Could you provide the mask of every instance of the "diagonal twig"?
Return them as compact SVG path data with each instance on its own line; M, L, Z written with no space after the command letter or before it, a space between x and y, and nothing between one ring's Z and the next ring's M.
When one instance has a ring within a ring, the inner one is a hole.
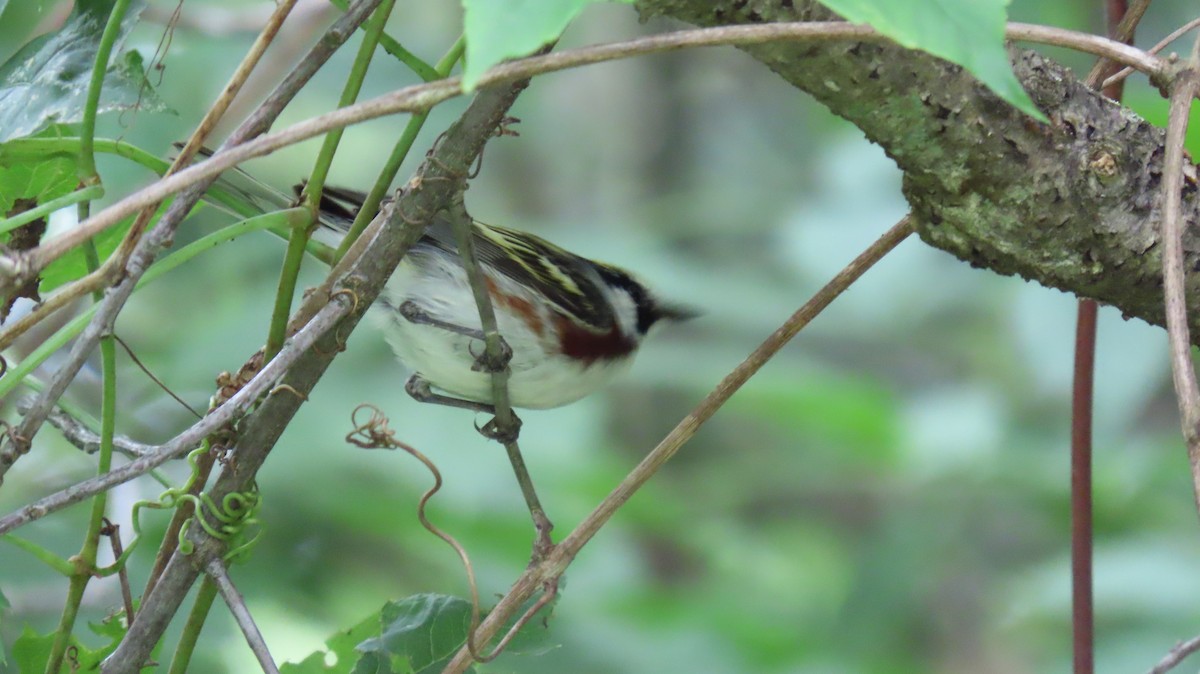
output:
M0 278L25 278L61 255L139 209L246 160L341 127L398 112L423 110L463 93L459 76L403 88L343 109L315 117L235 151L214 156L169 179L160 180L101 211L88 220L15 261L0 256ZM692 29L513 60L490 68L479 78L478 87L507 83L546 73L635 56L704 46L761 44L791 40L816 41L855 40L869 42L889 41L869 26L839 22L796 22ZM1168 61L1125 44L1094 35L1052 27L1010 22L1005 29L1007 39L1060 46L1098 55L1135 68L1157 80L1167 72ZM4 343L6 333L0 331L0 348Z
M78 449L88 454L94 454L99 451L100 443L100 436L88 428L82 423L63 410L55 408L47 417L47 422L62 433L65 440ZM157 446L140 443L125 436L118 435L113 437L114 449L128 457L135 459L150 454L156 450ZM18 413L24 413L28 408L27 401L23 400L17 404Z
M190 186L174 199L154 229L138 243L129 260L120 282L108 291L93 319L72 347L65 362L55 374L50 383L37 398L17 430L17 436L25 442L12 443L0 451L0 486L9 466L28 449L27 442L34 436L57 399L62 395L102 336L111 332L118 314L132 293L138 281L163 247L171 241L178 226L215 179L215 175ZM234 131L222 148L240 144L264 132L296 94L368 16L380 0L361 0L340 18L249 118Z
M344 290L333 293L340 299L352 294L354 308L338 328L342 337L355 326L384 285L397 263L422 234L425 226L445 205L458 183L451 174L469 167L527 82L481 91L410 182L410 189L381 212L379 233L363 244L367 249L339 280ZM339 338L329 334L297 360L281 386L301 395L274 395L267 398L239 427L239 438L228 465L206 496L218 503L231 494L245 490L310 391L336 355ZM133 674L145 662L197 578L202 567L225 552L225 544L196 527L188 535L195 548L190 556L174 555L150 594L144 598L139 614L120 645L103 665L103 674Z
M455 195L448 210L461 258L473 292L485 338L485 352L480 362L491 363L492 399L495 412L493 437L504 445L537 531L532 560L539 561L551 547L550 532L553 526L541 505L518 444L520 421L513 412L508 385L510 370L506 358L512 355L499 332L494 307L475 250L472 228L473 224L463 202L463 192L461 188Z
M279 670L272 657L262 635L249 611L241 594L237 589L229 575L224 563L221 559L213 559L206 567L207 574L213 580L235 619L265 674L279 674Z
M1173 31L1157 43L1146 52L1149 54L1157 54L1173 42L1188 32L1200 26L1200 17L1196 17ZM1102 88L1107 88L1117 83L1122 81L1136 71L1131 67L1124 67L1103 81Z
M218 431L242 416L268 391L318 339L351 310L352 302L347 298L338 296L284 346L278 355L263 367L256 377L225 403L171 440L126 465L116 468L106 474L78 483L0 518L0 533L4 533L144 474L169 460L179 457L199 445L204 438Z
M540 563L530 565L488 615L476 632L481 643L487 643L536 591L551 592L556 582L582 548L632 495L662 467L730 397L803 328L867 270L914 232L909 216L905 216L840 272L789 318L740 364L732 371L685 417L656 446L570 534L552 548ZM464 646L456 653L442 674L457 674L465 671L474 662L470 650Z
M1154 667L1149 670L1148 674L1165 674L1178 665L1185 659L1194 653L1200 650L1200 637L1195 637L1187 641L1179 643L1166 654Z
M1172 373L1181 419L1182 432L1186 442L1197 507L1200 511L1200 389L1192 360L1185 291L1185 275L1180 202L1184 178L1184 145L1191 102L1200 86L1200 38L1198 38L1189 62L1179 69L1171 82L1171 94L1163 164L1163 180L1161 193L1164 289Z

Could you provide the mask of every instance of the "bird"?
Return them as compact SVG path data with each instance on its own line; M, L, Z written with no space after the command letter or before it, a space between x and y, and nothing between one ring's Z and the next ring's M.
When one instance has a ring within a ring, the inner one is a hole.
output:
M471 234L479 266L494 308L498 330L510 352L508 390L512 407L543 410L567 405L592 394L629 369L643 341L662 326L694 318L700 313L688 306L663 299L632 273L619 267L577 255L528 232L472 221ZM480 316L450 221L443 210L427 227L422 237L405 255L369 313L400 361L413 371L404 389L417 400L494 413L491 372L479 363L484 350ZM335 247L345 236L366 195L355 190L326 186L321 195L319 225L312 237ZM298 201L253 178L252 202L283 208L295 205ZM245 179L232 189L247 195ZM304 188L303 182L293 189L298 197Z

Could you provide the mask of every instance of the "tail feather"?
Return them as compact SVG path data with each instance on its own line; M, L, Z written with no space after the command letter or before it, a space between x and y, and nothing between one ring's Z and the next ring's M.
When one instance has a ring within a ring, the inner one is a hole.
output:
M250 204L261 213L290 208L297 205L305 184L301 182L293 188L294 195L290 195L256 178L239 167L223 172L213 187L225 191ZM331 186L325 186L319 206L321 224L339 233L347 232L367 195L363 192ZM238 217L247 217L246 213L240 212L210 194L206 194L203 199L212 206ZM207 147L201 147L197 156L205 158L213 156L214 151ZM175 149L183 149L183 143L174 143Z

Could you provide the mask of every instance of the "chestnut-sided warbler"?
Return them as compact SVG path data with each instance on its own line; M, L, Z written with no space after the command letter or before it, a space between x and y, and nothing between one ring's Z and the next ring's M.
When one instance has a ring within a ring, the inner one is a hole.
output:
M473 222L472 231L477 257L493 304L499 332L511 350L508 386L512 406L539 409L563 406L591 394L628 369L643 339L657 325L695 317L695 311L659 299L628 271L573 254L529 233ZM418 399L491 412L491 374L476 364L483 349L479 312L448 220L440 214L404 257L381 294L372 313L398 357L415 372L405 389ZM319 226L313 237L331 245L341 243L366 194L327 186L323 193ZM278 208L294 205L294 199L238 171L254 185L248 193L246 180L235 180L231 189ZM449 395L433 394L431 386Z

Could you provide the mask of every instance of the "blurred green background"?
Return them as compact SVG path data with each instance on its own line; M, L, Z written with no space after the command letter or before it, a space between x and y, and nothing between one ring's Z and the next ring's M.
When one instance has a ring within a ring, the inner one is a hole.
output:
M609 673L640 672L1041 672L1069 670L1068 418L1075 299L1059 292L969 267L913 238L871 271L748 384L581 553L550 624L556 647L537 657L504 657L486 671ZM520 138L494 139L466 198L478 220L531 230L577 252L634 269L667 297L704 308L702 319L664 331L644 348L632 373L604 392L561 410L523 413L525 457L560 536L570 530L715 383L838 269L905 213L897 171L879 148L739 51L722 47L623 61L538 78L514 107ZM414 404L402 391L405 373L377 332L364 324L325 377L260 474L266 534L248 562L233 572L277 659L298 660L390 599L420 592L467 593L462 570L453 552L418 526L414 507L431 480L421 465L401 454L358 450L343 442L354 406L370 401L387 412L398 435L433 457L447 480L429 515L470 551L486 598L503 592L528 561L531 527L503 451L475 433L469 413ZM1167 368L1165 333L1101 309L1096 400L1096 598L1099 672L1145 671L1177 641L1200 633L1200 536ZM236 369L264 340L284 245L264 233L200 258L134 297L116 330L158 376L196 407L204 407L218 372ZM191 1L162 61L160 94L180 115L109 115L100 131L162 154L189 132L254 37L234 20L271 4ZM25 623L49 632L58 620L67 584L22 552L0 547L0 588L12 603L0 631L8 648ZM47 429L0 489L0 512L87 477L94 464ZM166 439L190 423L189 416L121 355L119 431L148 443ZM457 38L461 19L456 3L399 2L388 31L432 62ZM349 129L333 169L332 184L369 186L406 119L388 118ZM258 668L219 602L202 636L194 672L251 672ZM642 26L626 5L593 6L567 31L562 48L676 28L658 20ZM1011 19L1102 32L1101 2L1015 0ZM276 45L237 114L244 114L329 22L330 12L318 12ZM334 58L282 117L277 128L331 109L348 70L352 47ZM18 532L66 556L77 551L87 508L78 506ZM320 143L314 140L251 163L247 169L284 189L305 176ZM1195 14L1194 2L1157 0L1138 34L1146 47ZM416 77L382 53L372 66L364 97L416 82ZM109 514L129 535L129 506L162 490L148 478L114 490ZM152 179L130 163L104 156L101 171L113 198ZM156 1L131 41L150 59L174 2ZM92 583L83 617L96 621L121 604L115 581ZM452 101L435 110L401 179L466 102ZM13 1L0 23L0 59L20 45L15 12L36 12L38 3ZM1156 93L1134 77L1128 101L1152 120L1166 117ZM177 246L229 221L209 210L184 226ZM141 588L155 546L145 545L132 561L135 587ZM70 395L98 409L97 387L84 377ZM1052 50L1081 73L1091 59ZM310 259L303 282L314 285L323 271ZM167 518L150 513L145 528L159 534Z

